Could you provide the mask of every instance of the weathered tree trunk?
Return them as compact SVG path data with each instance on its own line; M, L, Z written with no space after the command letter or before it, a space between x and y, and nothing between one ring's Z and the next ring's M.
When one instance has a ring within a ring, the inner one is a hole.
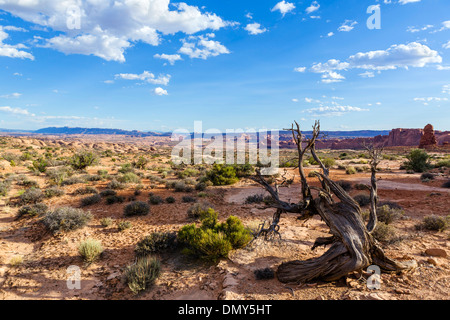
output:
M278 187L276 191L259 175L254 179L263 186L272 196L275 202L274 206L278 211L278 218L271 227L278 224L279 217L282 212L296 212L301 214L301 218L306 219L316 214L320 216L330 229L331 237L317 238L313 247L332 245L322 256L304 261L292 261L281 264L277 271L277 277L282 282L305 282L317 279L328 281L336 280L354 271L359 271L373 264L379 266L382 271L395 271L413 268L418 264L414 261L404 263L398 262L386 257L378 242L371 234L377 225L376 211L377 199L376 176L376 168L378 164L380 153L371 148L367 148L372 159L371 163L372 173L371 184L369 188L371 192L371 204L369 222L365 225L358 203L351 197L337 184L328 177L329 173L316 154L314 145L320 131L320 126L317 121L313 128L312 138L307 141L306 147L302 149L303 137L297 123L297 129L291 129L298 147L299 161L299 172L302 184L302 192L303 200L296 204L289 204L280 200L278 194ZM322 188L309 187L302 166L303 156L308 149L322 169L323 173L316 173L322 185ZM311 190L317 190L319 193L317 197L312 196ZM333 194L338 198L339 202L333 201Z

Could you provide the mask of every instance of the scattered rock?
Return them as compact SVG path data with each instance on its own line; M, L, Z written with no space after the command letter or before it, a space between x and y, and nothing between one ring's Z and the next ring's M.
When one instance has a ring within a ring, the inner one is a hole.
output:
M445 250L444 249L436 248L428 248L430 249L426 249L425 254L430 256L439 257L447 257L447 254Z

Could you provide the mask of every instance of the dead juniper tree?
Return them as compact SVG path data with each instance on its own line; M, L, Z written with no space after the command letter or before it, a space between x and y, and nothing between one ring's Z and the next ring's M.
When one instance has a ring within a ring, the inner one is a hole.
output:
M282 282L305 282L317 279L328 281L334 281L354 271L359 271L371 265L378 265L381 270L389 272L416 268L416 261L398 262L387 257L377 241L372 235L377 223L377 195L376 172L380 159L381 151L371 147L366 147L371 159L371 186L369 186L371 203L369 221L365 224L359 205L341 186L330 179L328 170L317 155L315 148L315 143L320 134L320 123L316 120L311 137L307 138L303 135L297 122L289 129L297 146L298 160L298 168L301 184L301 200L297 203L289 203L280 199L278 185L273 188L257 170L253 180L257 182L268 191L273 200L272 207L276 209L272 223L266 228L262 225L257 236L263 235L266 239L274 235L280 236L278 224L282 213L294 213L299 214L299 220L305 220L317 215L326 223L329 228L330 236L317 238L312 248L330 245L329 249L321 256L304 261L299 260L282 263L277 270L277 277ZM303 167L303 159L306 152L309 152L322 169L315 174L322 187L309 186Z

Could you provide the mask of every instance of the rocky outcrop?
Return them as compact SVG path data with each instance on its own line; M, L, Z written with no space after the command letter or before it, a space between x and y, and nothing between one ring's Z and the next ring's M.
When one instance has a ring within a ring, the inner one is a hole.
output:
M434 129L432 125L431 124L427 124L429 125L426 125L423 131L423 134L420 140L419 147L420 148L434 147L437 146L437 141L436 137L434 133Z

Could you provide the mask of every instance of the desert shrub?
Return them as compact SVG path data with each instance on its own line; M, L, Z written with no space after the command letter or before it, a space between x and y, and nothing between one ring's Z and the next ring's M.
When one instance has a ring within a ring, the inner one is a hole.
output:
M420 179L422 182L431 181L429 180L434 180L435 176L431 173L425 172L426 173L422 173Z
M94 187L88 186L80 188L79 188L74 191L74 195L79 195L94 194L98 194L98 190Z
M254 168L251 164L245 163L247 164L237 164L233 166L235 170L236 174L237 177L240 178L252 175L254 172Z
M61 196L65 194L65 192L64 190L60 188L55 186L56 187L51 187L47 189L44 190L44 194L46 198L50 198L57 197Z
M214 164L212 169L208 171L206 175L209 180L216 186L229 185L236 183L239 179L236 175L236 171L234 167L232 166L228 166L220 164Z
M352 184L350 182L343 180L339 180L341 181L337 181L336 184L338 184L343 190L347 192L352 190Z
M141 183L141 179L134 173L132 172L128 172L119 177L118 178L117 180L122 183L137 183L135 184Z
M384 206L379 206L377 209L377 216L378 220L385 223L386 224L390 224L394 221L399 219L404 215L404 211L402 210L390 208L388 205L382 205Z
M406 156L407 160L404 164L403 164L406 169L407 170L411 170L415 172L422 172L426 171L431 168L430 161L430 157L426 152L426 151L419 149L415 149L410 151L410 153Z
M177 245L176 241L177 237L177 234L173 232L155 232L147 236L137 243L135 250L136 256L144 256L156 253L160 253L175 249Z
M23 264L23 257L21 256L13 256L9 261L9 266L12 268L16 268Z
M91 196L83 198L81 201L81 205L84 206L89 206L101 202L102 198L99 194L96 194Z
M104 169L101 169L97 171L97 175L101 176L103 178L107 178L109 176L108 171Z
M366 205L370 204L370 196L363 194L358 194L353 197L355 201L359 204L360 207L366 206Z
M189 196L183 196L182 198L182 202L186 203L190 203L198 201L197 200L196 198Z
M358 183L354 185L354 188L357 190L367 190L367 185Z
M172 196L167 197L165 200L167 203L175 203L176 201L176 199Z
M442 184L442 188L450 188L450 180L446 181L446 182Z
M100 223L103 227L107 227L111 225L112 225L113 221L112 218L108 217L104 218L103 217L100 221Z
M255 278L258 280L261 280L272 279L275 277L275 273L272 269L267 267L267 268L258 269L254 271Z
M85 181L94 182L101 181L105 178L103 176L99 175L88 175L84 176L84 178Z
M48 210L48 206L42 203L37 203L37 204L30 206L24 206L20 208L16 217L17 219L21 218L25 216L30 217L40 216L45 214Z
M316 175L317 171L313 170L308 173L308 177L312 177L310 178L315 177L316 177Z
M174 181L173 188L175 192L185 192L187 187L189 187L184 183L186 182L180 181L176 181L175 183Z
M132 227L132 223L128 221L121 221L117 223L118 230L121 232L127 229L130 229Z
M123 203L125 201L125 197L116 195L110 195L105 198L105 200L107 205L110 205L118 203Z
M86 263L91 263L98 259L102 253L103 252L103 248L100 241L93 239L86 239L79 244L78 249L79 252L81 256Z
M79 177L71 177L62 181L61 186L73 185L77 184L84 183L84 180Z
M188 168L182 171L177 172L177 177L180 179L184 179L189 177L193 177L199 175L199 171L195 169L191 168Z
M208 209L207 215L202 219L200 228L193 224L187 225L181 228L178 234L179 242L185 245L184 253L189 254L209 260L215 261L221 258L226 258L231 250L243 247L251 240L252 236L250 230L244 227L241 221L236 217L230 216L225 223L218 223L218 214L212 209Z
M346 174L350 175L355 174L357 173L356 168L352 166L348 166L346 169Z
M145 156L140 156L138 159L134 160L132 164L133 166L134 167L138 169L144 170L147 165L149 161L149 160L144 157Z
M150 206L146 203L142 201L134 201L126 206L124 209L124 215L127 216L134 216L139 215L137 216L147 215L150 211Z
M245 204L262 203L264 200L264 194L254 194L256 195L251 195L246 198L245 203Z
M31 180L29 179L25 176L20 176L17 181L17 185L24 187L38 187L38 185L37 181Z
M98 163L98 159L97 155L92 152L84 151L76 154L71 157L69 161L70 165L76 170L83 170L90 166L94 165L94 164Z
M435 167L439 168L444 167L450 168L450 159L444 159L446 160L441 160L436 163L435 166Z
M64 231L69 231L81 228L85 226L92 218L91 214L80 209L68 207L62 207L47 213L44 217L42 221L47 228L54 233L58 233Z
M49 179L52 184L58 185L62 185L63 181L67 179L73 175L73 172L71 168L67 167L62 167L58 168L53 168L46 171L46 175Z
M40 202L44 199L44 193L39 189L35 188L32 188L25 190L25 192L19 196L20 202L22 204L34 204Z
M209 209L214 207L212 205L206 202L202 202L200 203L196 203L191 206L187 211L187 214L188 218L195 220L199 219L202 220L207 214Z
M323 165L327 168L331 168L334 164L335 166L335 159L331 158L326 158L322 160Z
M100 194L102 197L113 196L117 195L117 192L115 190L109 189L107 189L102 191L101 190Z
M0 181L0 196L7 196L8 193L10 189L11 183L8 181Z
M384 223L385 222L378 222L373 232L372 231L372 236L377 240L383 242L390 242L396 239L397 237L397 233L395 227L392 226Z
M156 205L160 204L164 202L162 198L159 196L151 195L149 199L149 203L155 205Z
M145 256L137 259L135 263L127 267L125 271L126 281L131 291L136 294L146 290L151 287L155 280L159 277L161 268L159 260L153 257L149 256Z
M435 215L432 215L424 217L422 223L417 225L416 229L422 230L439 231L443 231L447 229L449 227L450 223L450 215L446 216L446 217Z
M125 188L125 186L124 184L120 182L115 179L113 179L107 184L107 188L110 189L116 190L120 190Z
M195 185L195 190L200 191L205 191L207 188L207 184L203 182L200 182Z

